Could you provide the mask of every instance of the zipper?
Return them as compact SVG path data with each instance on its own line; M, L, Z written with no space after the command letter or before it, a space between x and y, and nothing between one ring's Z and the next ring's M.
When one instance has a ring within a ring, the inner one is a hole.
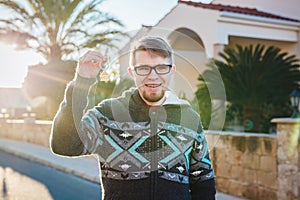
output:
M151 148L152 152L151 159L151 171L150 175L151 179L151 186L152 190L151 191L150 198L151 200L155 200L155 196L157 187L156 184L158 177L158 165L157 146L158 146L157 141L157 136L158 118L157 113L158 107L150 107L150 117L151 121L150 125L151 129L151 139L152 137L151 144Z

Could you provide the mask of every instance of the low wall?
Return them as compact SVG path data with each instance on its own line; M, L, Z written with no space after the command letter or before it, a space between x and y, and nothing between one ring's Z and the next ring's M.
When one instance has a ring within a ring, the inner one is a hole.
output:
M207 139L210 146L210 156L212 160L216 178L216 184L219 191L250 199L265 199L275 200L277 195L277 142L276 135L243 133L223 132L217 132L207 131L206 134Z
M233 195L255 200L259 199L268 200L293 200L300 199L300 173L299 169L300 163L300 147L299 143L300 127L300 119L293 119L288 118L284 119L275 119L271 121L277 124L277 135L212 131L206 131L206 136L210 149L210 155L215 173L217 188L219 191ZM0 137L23 141L37 144L49 147L49 140L52 121L26 121L20 120L18 121L0 120Z
M23 141L36 144L42 145L48 147L49 147L49 140L51 129L52 121L41 121L37 120L33 121L15 120L7 120L1 119L0 122L0 137L2 137L20 141Z
M300 199L300 147L299 143L300 127L300 118L296 119L286 118L272 119L272 123L276 123L276 135L227 132L207 131L206 135L210 148L210 156L212 160L216 176L217 189L223 192L253 200L259 199L268 200L296 200Z
M275 119L271 121L277 124L277 139L278 143L277 156L277 169L278 173L277 182L278 186L277 195L278 200L284 199L285 200L300 200L300 173L299 169L300 165L300 159L299 155L300 151L299 139L300 131L300 118L290 119L289 117L285 119Z

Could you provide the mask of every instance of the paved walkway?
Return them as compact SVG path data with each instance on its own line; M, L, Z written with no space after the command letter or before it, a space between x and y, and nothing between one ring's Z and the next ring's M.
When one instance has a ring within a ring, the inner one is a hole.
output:
M70 173L88 180L99 183L99 174L97 160L92 156L88 156L73 158L54 155L49 148L42 146L29 143L11 140L0 138L0 150L2 150L15 155L46 165L68 173ZM218 192L217 195L217 200L242 200L242 198L235 197L233 196Z

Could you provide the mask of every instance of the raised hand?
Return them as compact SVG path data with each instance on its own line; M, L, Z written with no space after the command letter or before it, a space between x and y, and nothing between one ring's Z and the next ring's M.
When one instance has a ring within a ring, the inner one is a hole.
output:
M97 51L89 50L81 56L80 57L78 61L77 68L77 73L81 76L87 78L95 78L98 74L101 69L105 64L107 61L107 49L104 55Z

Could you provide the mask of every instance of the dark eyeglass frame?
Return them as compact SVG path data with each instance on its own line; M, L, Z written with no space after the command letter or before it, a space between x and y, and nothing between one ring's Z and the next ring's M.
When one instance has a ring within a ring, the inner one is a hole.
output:
M135 71L137 75L143 76L147 76L147 75L151 74L151 73L153 69L156 73L156 74L160 75L164 75L169 73L171 71L172 65L173 64L157 64L159 65L152 66L144 65L136 66L134 67L134 71ZM138 68L141 68L144 67L150 68L150 69L149 73L145 74L141 74L137 72ZM161 67L159 66L168 66L169 68L169 70L167 72L161 73L157 71L157 67Z

